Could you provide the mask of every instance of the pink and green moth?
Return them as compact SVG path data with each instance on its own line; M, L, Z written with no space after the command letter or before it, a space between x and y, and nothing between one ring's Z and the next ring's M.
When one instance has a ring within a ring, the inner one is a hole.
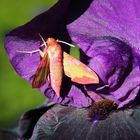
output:
M39 52L39 53L41 57L42 58L36 71L33 78L32 85L33 88L39 88L43 86L46 82L48 80L51 85L52 88L55 92L58 97L60 97L60 93L63 75L63 73L67 76L71 78L71 81L81 84L97 84L99 83L99 79L96 73L91 69L83 63L69 54L63 51L59 43L57 42L65 43L71 46L75 46L73 45L62 41L56 40L53 38L48 38L46 41L41 37L43 41L44 50L43 51L39 49L30 52L26 51L17 51L17 52L33 54L34 53Z

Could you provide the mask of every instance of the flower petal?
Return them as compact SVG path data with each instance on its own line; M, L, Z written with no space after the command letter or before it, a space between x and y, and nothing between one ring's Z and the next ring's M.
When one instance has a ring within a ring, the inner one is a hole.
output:
M64 139L69 140L90 140L94 138L96 140L102 139L107 140L116 140L118 139L129 140L133 139L138 140L140 136L139 133L140 129L139 122L138 124L140 117L140 109L139 107L122 111L115 112L109 115L110 116L106 119L95 123L94 122L90 122L87 117L88 113L88 109L77 109L70 107L68 107L60 106L59 105L52 108L48 111L41 117L37 123L32 136L30 140L39 139L47 139L45 138L51 139L55 139L60 140Z
M19 133L20 137L29 138L33 135L32 134L34 127L41 116L48 110L55 105L54 103L50 102L48 100L45 102L47 103L35 109L33 109L24 113L21 117L19 121Z
M139 49L139 45L140 41L139 40L140 32L140 28L139 24L140 20L140 11L139 7L140 1L138 0L130 1L126 0L120 1L122 0L118 0L114 2L113 0L94 0L83 14L73 22L68 25L67 28L68 29L73 41L77 43L76 38L79 38L79 41L82 36L83 35L88 38L90 37L107 36L115 37L119 39L124 39L122 40L128 42L133 45L131 47L135 47ZM86 43L79 47L84 48L85 48ZM78 36L81 35L80 37Z
M139 83L134 87L135 96L130 96L133 94L128 94L132 87L128 86L127 90L123 90L126 92L120 93L126 97L120 100L118 95L120 89L123 89L127 78L135 68L140 66L140 54L138 50L139 48L139 39L140 33L138 32L140 29L138 24L140 19L138 18L140 14L138 5L140 4L138 0L127 2L127 0L122 1L118 0L115 2L112 0L106 0L102 1L94 0L89 0L81 2L80 0L76 1L72 0L63 1L65 0L61 0L49 10L36 17L28 23L12 31L6 35L5 43L5 47L8 54L11 62L18 74L30 82L32 82L32 79L40 61L40 57L39 54L34 54L31 56L28 54L22 54L16 51L22 50L26 51L30 51L40 48L41 40L38 34L40 33L44 38L52 37L71 42L71 40L77 44L78 44L81 49L81 60L95 71L96 71L100 78L102 82L97 87L93 86L87 87L89 86L80 86L72 83L69 79L65 77L62 87L62 97L58 98L48 83L45 84L40 90L51 100L64 105L70 105L78 107L85 107L90 106L93 102L99 100L95 96L91 96L87 94L88 90L92 90L96 94L105 98L109 98L113 99L117 103L123 105L128 104L136 98L139 92ZM62 45L63 51L69 51L69 46ZM107 85L110 87L105 91L106 88L97 92L95 91ZM79 9L79 3L81 4Z
M22 77L27 80L31 83L40 61L40 57L38 53L35 53L31 55L18 52L19 51L33 51L39 48L40 48L41 44L42 44L41 39L39 36L39 32L43 37L44 38L53 37L57 39L66 40L67 42L71 42L71 39L66 29L66 24L67 14L68 10L74 6L75 6L75 2L70 0L64 1L66 0L61 0L52 7L52 8L36 17L32 20L24 25L15 29L7 34L5 40L5 48L12 64L17 73ZM72 85L72 82L66 77L65 76L63 82L62 87L62 91L61 93L62 97L58 98L55 94L55 93L50 86L48 82L43 86L39 89L50 99L58 103L65 105L70 105L78 107L86 107L92 104L95 101L86 95L86 91L84 90L83 86L76 85ZM70 48L69 46L63 45L62 46L63 50L68 52ZM84 3L90 3L88 2L83 2L83 6L88 6L88 5Z
M83 14L78 18L72 22L67 25L67 28L72 39L76 44L78 44L84 54L81 54L81 60L85 61L93 70L97 72L104 84L109 86L108 91L100 90L99 94L106 98L111 98L120 105L120 107L127 105L134 101L139 93L139 87L140 82L138 80L136 84L132 85L135 81L136 77L132 78L128 85L127 83L130 74L134 72L136 68L139 71L140 63L140 55L139 48L140 40L139 42L140 32L140 28L139 24L140 20L138 17L140 16L140 11L138 6L140 3L138 0L133 1L129 1L125 0L124 1L118 0L114 2L113 0L106 0L102 1L94 0ZM83 58L87 55L89 57L88 61ZM126 97L120 100L119 96L124 96ZM95 90L95 88L90 86L90 90ZM137 77L139 77L139 72L136 73ZM131 89L135 90L130 93Z

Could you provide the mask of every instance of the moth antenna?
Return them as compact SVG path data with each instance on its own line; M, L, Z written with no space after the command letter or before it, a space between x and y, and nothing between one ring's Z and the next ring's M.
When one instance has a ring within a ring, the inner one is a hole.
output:
M47 45L44 39L40 33L39 34L40 38L42 39L43 43L41 46L45 46L43 45L47 46Z
M71 47L75 47L75 45L68 43L64 41L58 40L59 39L55 40L60 43L62 43L67 45Z

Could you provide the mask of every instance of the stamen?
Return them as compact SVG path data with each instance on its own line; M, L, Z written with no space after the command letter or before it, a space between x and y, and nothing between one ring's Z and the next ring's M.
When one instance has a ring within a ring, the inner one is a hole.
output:
M104 86L97 88L96 91L99 91L105 88L109 88L109 85L104 85Z
M75 47L75 45L68 43L64 41L58 40L59 39L55 40L60 43L62 43L67 45L71 47Z

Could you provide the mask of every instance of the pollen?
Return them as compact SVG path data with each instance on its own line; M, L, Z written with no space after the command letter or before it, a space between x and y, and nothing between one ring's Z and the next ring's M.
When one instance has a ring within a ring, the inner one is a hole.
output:
M111 111L112 113L112 111L117 109L117 104L113 101L108 99L104 99L104 100L98 102L93 104L93 105L88 108L89 109L88 116L91 121L95 121L102 120L106 119L110 113Z

